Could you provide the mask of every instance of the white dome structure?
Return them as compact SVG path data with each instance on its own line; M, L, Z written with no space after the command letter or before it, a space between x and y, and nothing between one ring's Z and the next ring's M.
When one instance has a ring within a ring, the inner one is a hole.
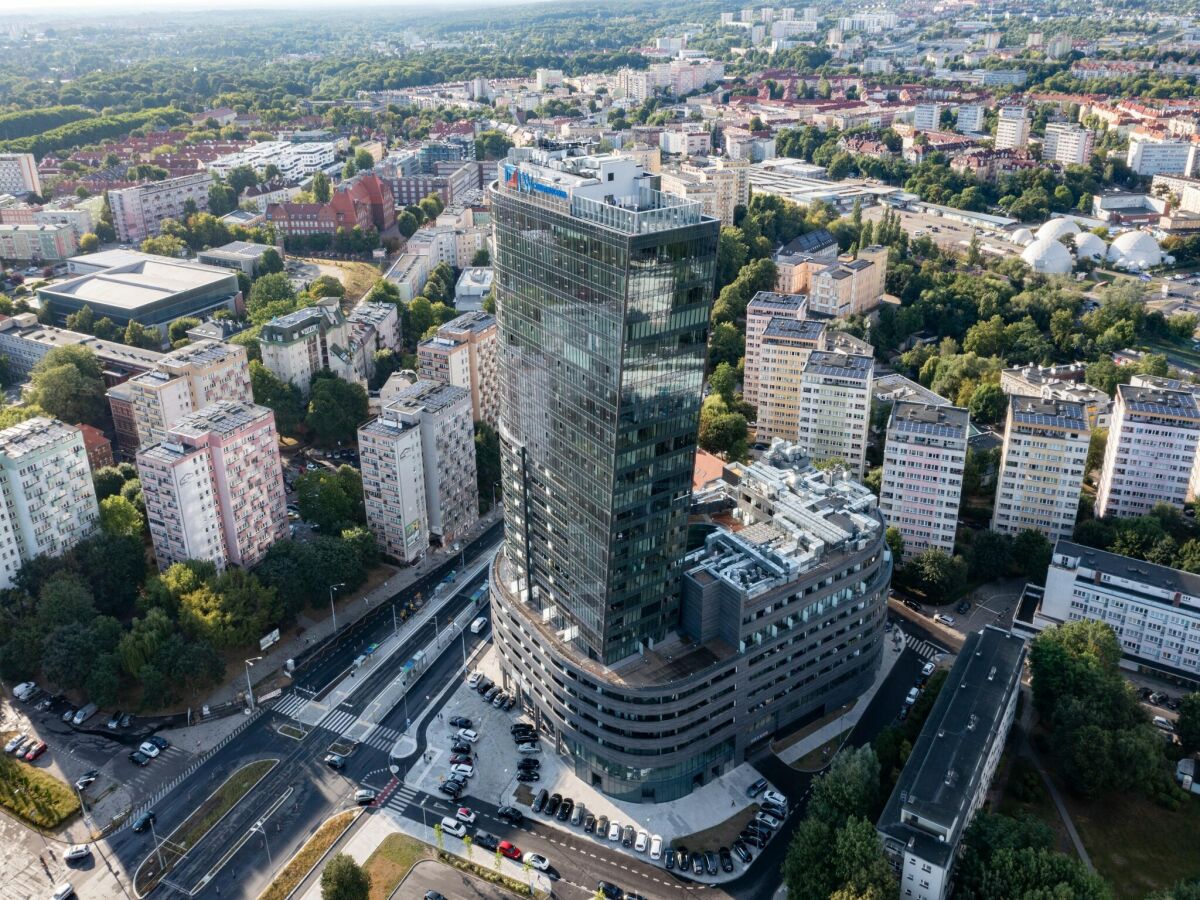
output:
M1037 230L1036 237L1039 240L1047 239L1056 240L1066 235L1078 235L1081 230L1074 220L1065 218L1055 218L1046 222Z
M1012 233L1010 240L1014 243L1020 246L1026 246L1034 241L1034 235L1028 228L1021 228Z
M1084 232L1075 237L1076 254L1078 259L1089 258L1099 261L1105 259L1107 248L1102 239L1090 232Z
M1162 252L1157 242L1150 234L1140 231L1131 231L1118 236L1108 248L1108 258L1111 262L1131 268L1135 267L1143 269L1162 264Z
M1056 239L1039 238L1024 249L1020 257L1036 272L1046 274L1067 274L1071 272L1074 266L1074 262L1068 249Z

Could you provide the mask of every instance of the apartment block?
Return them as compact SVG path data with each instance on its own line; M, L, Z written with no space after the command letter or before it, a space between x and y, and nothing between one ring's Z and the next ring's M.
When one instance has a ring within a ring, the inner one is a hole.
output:
M1083 364L1075 363L1053 366L1043 366L1031 363L1024 366L1001 370L1000 387L1007 394L1080 404L1083 408L1090 429L1108 428L1112 403L1107 393L1084 382L1086 368Z
M888 425L879 505L889 526L896 526L902 534L906 555L920 553L927 549L939 549L952 554L961 495L970 418L965 408L900 401L893 406Z
M749 160L721 157L710 159L694 159L681 164L673 171L662 171L662 190L688 199L700 201L705 213L719 219L726 226L733 226L737 207L746 205L749 201ZM661 137L665 138L671 132L664 132ZM709 139L706 132L703 139Z
M1163 502L1181 509L1195 491L1197 450L1200 445L1200 407L1191 392L1124 385L1118 385L1095 508L1096 516L1132 517L1148 513L1156 503Z
M385 555L403 564L413 564L422 557L430 545L420 421L389 415L384 415L369 422L358 429L358 445L368 526Z
M0 506L0 587L9 588L24 563L38 556L62 554L98 528L99 515L83 433L78 428L54 419L36 417L0 431L0 487L5 501Z
M77 248L77 239L72 226L64 224L0 224L0 260L37 263L56 262L66 259L75 253Z
M968 634L901 773L877 825L887 855L899 879L900 900L942 900L951 894L954 867L964 833L984 802L1015 716L1026 649L1023 639L989 624L979 631Z
M794 442L798 435L802 381L804 369L812 352L825 349L825 325L817 321L776 317L769 320L760 338L759 381L757 393L757 441L768 441L775 437Z
M20 195L27 193L41 194L42 190L36 157L29 153L0 153L0 194Z
M186 204L191 200L200 211L207 209L209 187L213 184L213 177L206 173L196 173L109 191L108 197L117 236L120 241L128 243L139 243L146 238L159 234L161 221L166 218L183 219Z
M429 381L418 381L395 394L396 398L384 408L380 419L417 428L420 432L422 471L429 535L434 542L446 546L461 538L477 521L479 507L471 400L470 391L461 387Z
M1074 123L1051 123L1046 126L1042 152L1042 161L1051 161L1066 165L1087 165L1094 149L1095 133Z
M991 530L1014 535L1028 529L1038 530L1052 541L1071 536L1075 525L1090 439L1090 430L1085 410L1081 404L1037 398L1012 396L1009 405Z
M496 321L492 315L481 312L470 312L459 316L439 328L437 336L418 343L419 376L422 380L457 386L469 390L473 420L486 422L493 427L497 425L498 403L498 335Z
M880 305L884 293L888 256L887 248L876 245L859 250L857 258L841 257L837 263L813 268L810 272L810 280L808 285L810 313L839 318L870 313Z
M936 103L922 103L915 106L913 112L913 127L918 131L940 131L941 106Z
M756 293L746 307L746 339L743 384L743 399L753 405L758 405L760 373L762 362L762 338L768 324L773 318L790 319L799 322L807 317L807 297L803 294L789 294L761 291Z
M1200 146L1188 140L1173 139L1162 136L1133 131L1129 136L1126 164L1139 176L1150 176L1162 174L1171 175L1191 176L1196 169L1197 155L1200 151Z
M210 560L220 571L231 565L250 567L258 563L273 544L288 535L285 495L274 416L270 409L246 402L218 401L182 418L168 430L163 441L140 449L137 461L151 536L160 570L187 559Z
M977 134L983 131L985 120L985 108L978 104L965 104L958 107L956 121L956 130L965 134Z
M247 353L243 346L202 339L163 356L151 371L136 375L125 383L120 395L129 397L140 446L164 441L168 429L185 416L219 400L249 403L253 402Z
M837 262L838 256L838 243L829 231L822 228L799 236L785 245L776 253L774 260L777 271L776 290L783 293L800 293L807 291L812 269Z
M809 357L802 373L797 444L815 461L837 458L844 460L857 478L862 478L865 471L873 371L873 357L836 352L814 351Z
M1004 106L999 111L994 146L995 150L1022 148L1028 144L1030 125L1026 108L1019 106Z
M365 384L373 370L373 348L369 355L362 345L354 341L354 333L337 297L320 299L316 304L273 319L262 326L259 337L259 346L263 364L280 378L296 386L307 399L313 376L325 368L346 381Z

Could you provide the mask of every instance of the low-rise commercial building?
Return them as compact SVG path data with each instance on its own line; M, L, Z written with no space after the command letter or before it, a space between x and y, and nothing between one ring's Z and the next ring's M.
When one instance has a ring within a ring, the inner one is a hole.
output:
M455 308L462 312L482 311L485 298L491 293L494 279L494 271L489 267L468 267L463 269L455 287Z
M234 241L219 247L200 251L197 255L197 262L212 266L239 270L252 279L258 277L260 261L263 253L273 247L265 244L241 241ZM280 253L281 260L284 254Z
M10 369L18 377L27 377L39 361L56 347L81 345L93 350L102 366L106 387L118 384L134 374L151 370L164 355L160 352L99 339L93 336L39 323L34 313L23 313L12 317L0 318L0 353L8 357Z
M991 625L968 635L940 691L877 825L885 851L899 877L900 900L940 900L952 895L954 867L965 831L985 799L1015 716L1026 649L1023 639Z

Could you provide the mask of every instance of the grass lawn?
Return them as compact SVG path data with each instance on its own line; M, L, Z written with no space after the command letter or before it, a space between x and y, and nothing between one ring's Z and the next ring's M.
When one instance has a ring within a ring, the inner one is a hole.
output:
M353 302L359 301L381 276L378 266L366 262L341 260L311 259L306 258L303 261L317 266L322 269L338 269L338 275L345 289L345 300Z
M139 868L135 876L135 886L140 894L147 894L186 852L202 839L215 824L247 794L250 789L278 763L278 759L267 759L250 763L234 772L217 790L203 801L182 824L163 841L162 853L163 869L159 870L157 854L151 853Z
M813 749L792 764L792 767L801 771L810 772L820 771L829 763L852 729L847 728L820 746Z
M433 848L404 834L396 833L387 836L366 861L364 868L371 878L371 886L369 900L386 900L412 867L422 859L435 857ZM278 900L278 898L267 898L265 894L260 900Z
M55 828L79 810L79 802L71 787L47 772L5 755L0 757L0 804L23 820L44 829ZM0 732L0 743L5 743L14 736L15 732Z
M1186 366L1194 368L1200 368L1200 353L1187 342L1180 343L1160 341L1153 341L1144 343L1143 348L1148 352L1166 355L1169 364Z
M671 840L669 846L676 848L682 845L690 850L729 847L759 810L758 804L752 804L724 821L705 830L688 835L676 837Z
M323 854L331 847L359 813L356 808L342 812L327 819L280 871L257 900L284 900L308 874Z
M1112 795L1096 801L1082 801L1064 793L1069 809L1086 848L1095 866L1111 885L1118 898L1140 898L1150 892L1168 887L1183 879L1200 877L1200 854L1197 850L1196 835L1200 833L1200 798L1189 797L1178 811L1170 811L1139 795Z
M1065 826L1043 782L1027 759L1017 758L1010 761L1008 787L997 812L1014 817L1029 816L1048 825L1055 834L1054 849L1074 858L1076 853ZM1020 791L1016 790L1018 780L1029 786ZM1023 793L1024 797L1018 797L1018 793Z

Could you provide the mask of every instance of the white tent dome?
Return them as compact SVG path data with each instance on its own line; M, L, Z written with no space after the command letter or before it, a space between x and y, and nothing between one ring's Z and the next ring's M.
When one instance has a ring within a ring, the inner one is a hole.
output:
M1107 249L1102 239L1096 235L1089 232L1085 232L1078 235L1075 239L1076 254L1079 259L1089 257L1095 260L1104 260Z
M1108 248L1108 257L1111 262L1143 268L1159 265L1162 261L1162 252L1156 240L1149 233L1138 231L1131 231L1118 236Z
M1028 228L1021 228L1012 233L1010 240L1014 243L1021 246L1026 246L1034 241L1034 235Z
M1040 238L1026 247L1020 257L1036 272L1047 274L1066 274L1072 271L1074 262L1067 248L1055 239Z
M1036 237L1039 240L1047 239L1056 240L1066 235L1078 235L1081 230L1074 220L1065 218L1055 218L1046 222L1037 230Z

